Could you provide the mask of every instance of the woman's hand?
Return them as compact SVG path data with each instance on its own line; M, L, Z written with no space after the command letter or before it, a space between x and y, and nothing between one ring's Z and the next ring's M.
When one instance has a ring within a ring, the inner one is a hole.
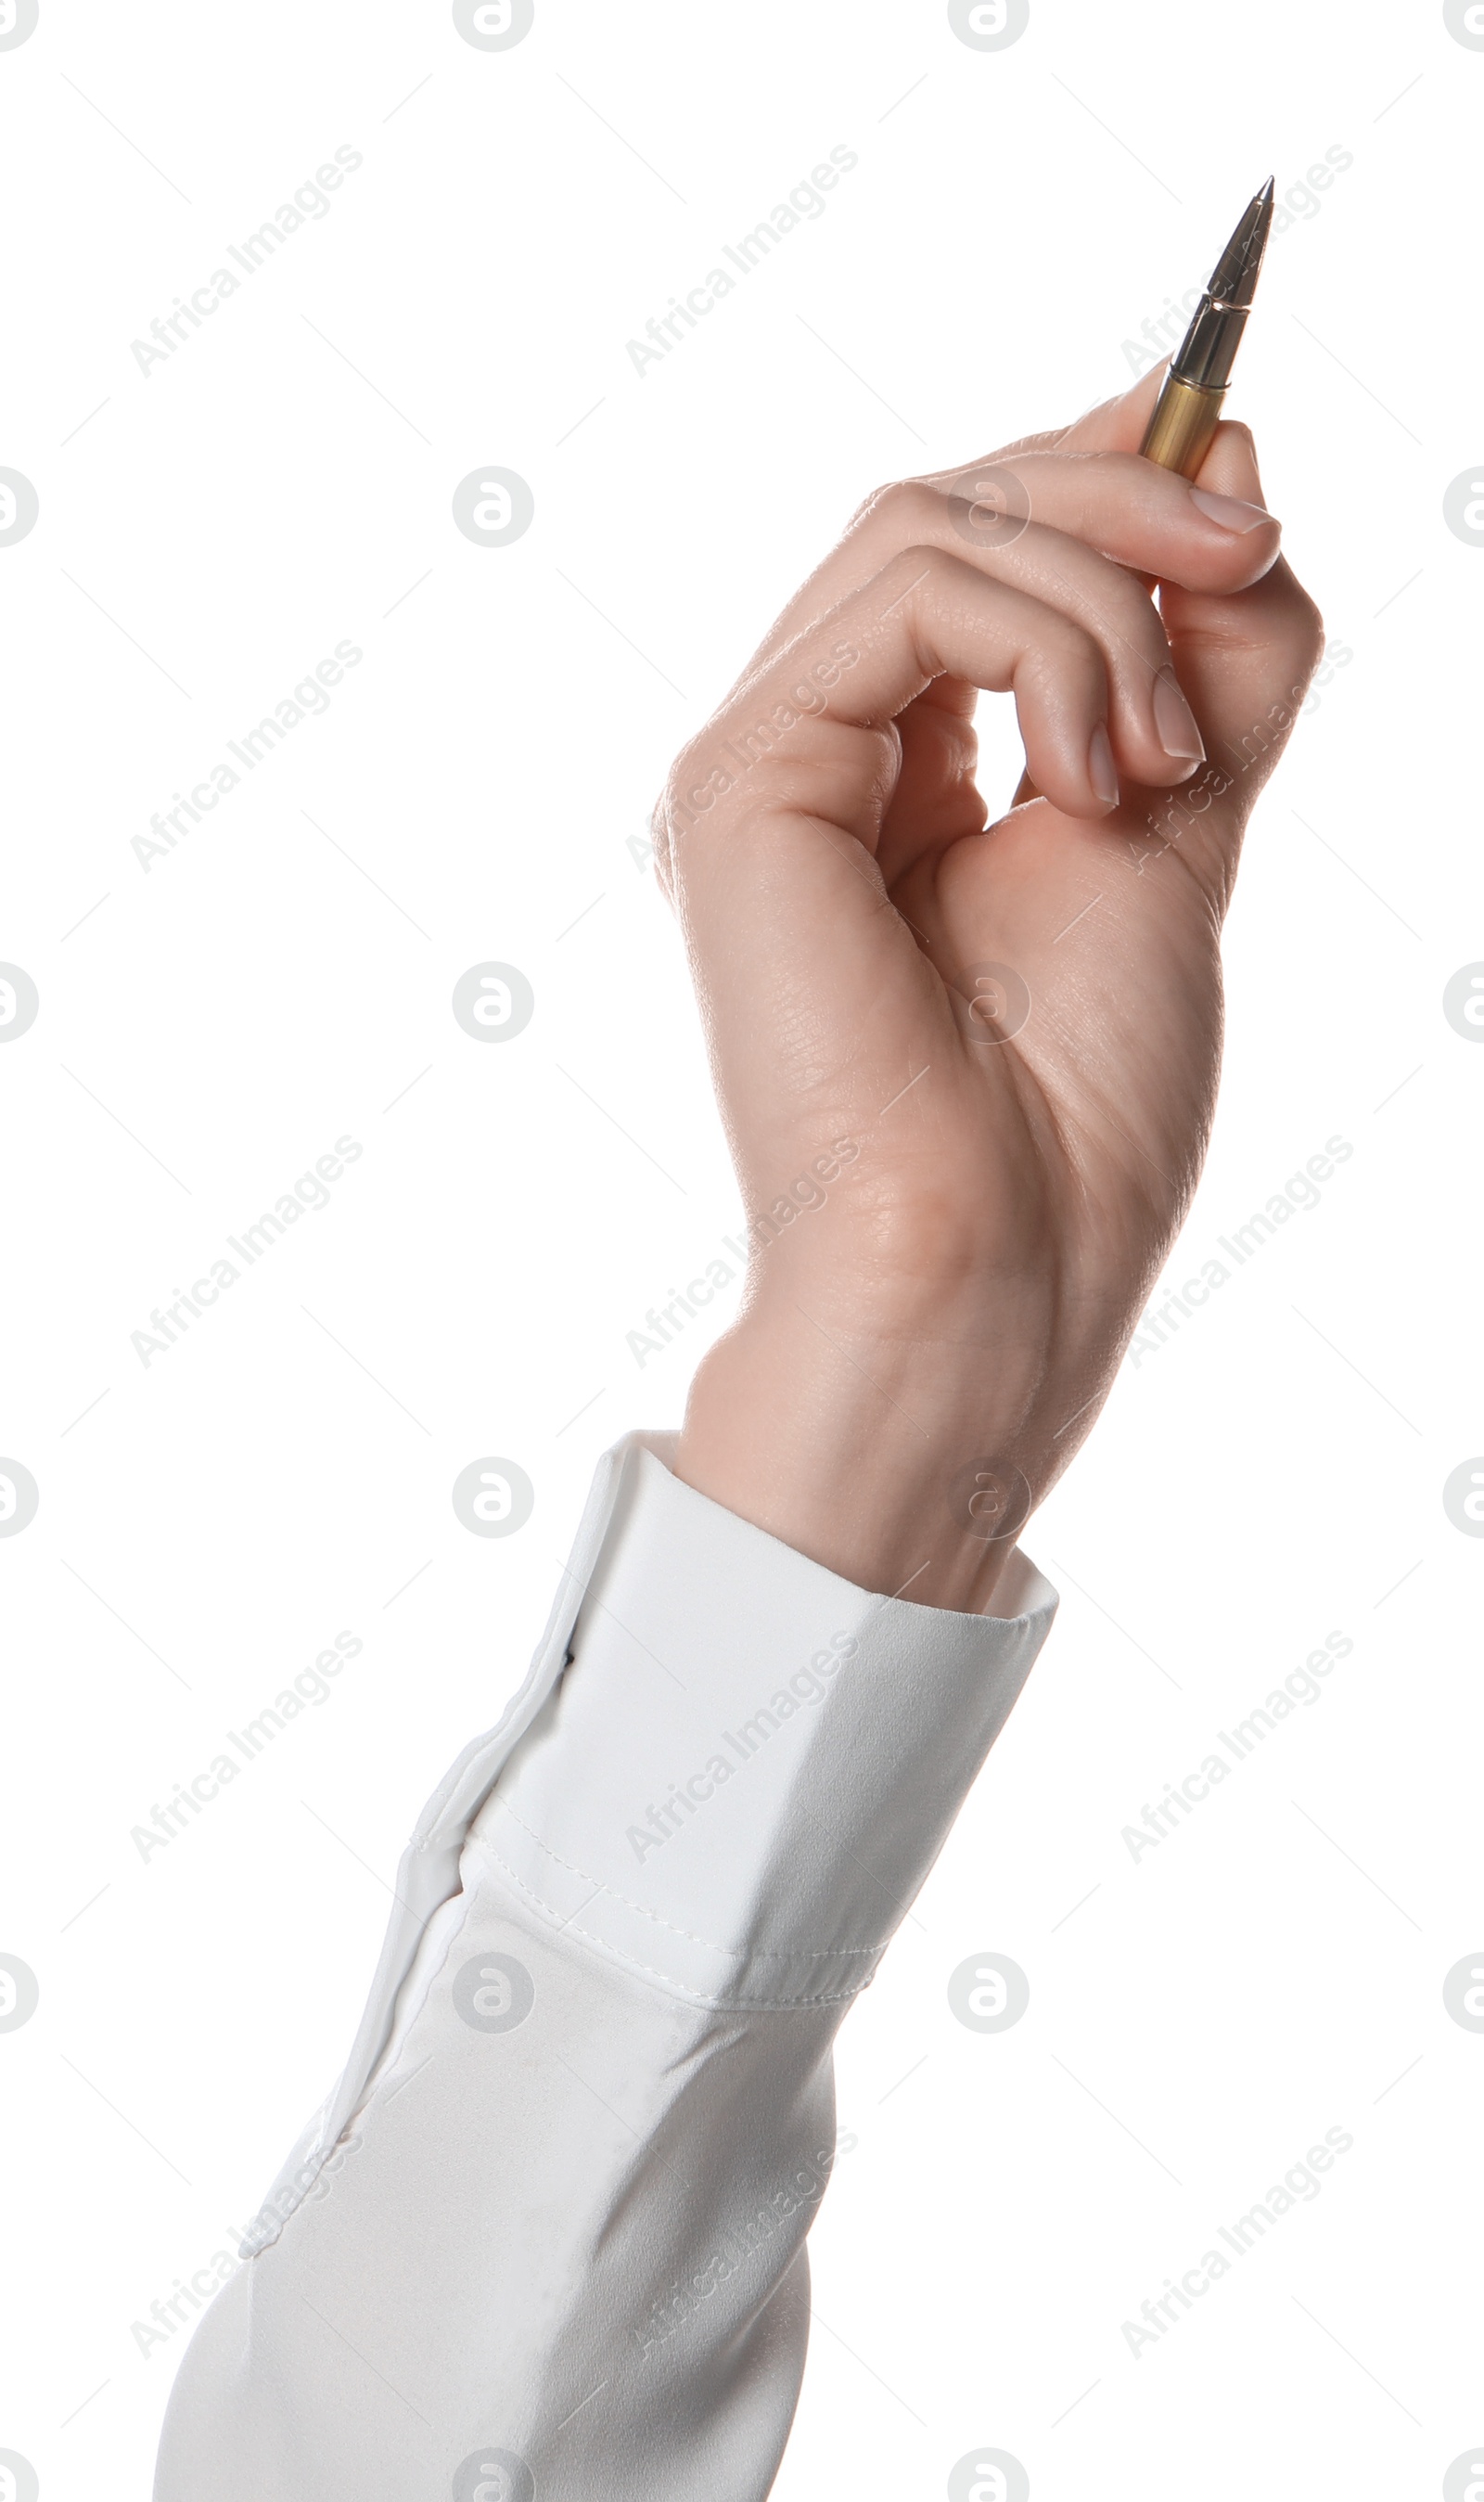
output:
M905 482L875 494L788 607L720 710L678 758L655 818L658 862L686 936L752 1235L743 1315L698 1369L678 1455L678 1472L700 1491L863 1585L966 1610L985 1605L1020 1522L1085 1437L1190 1200L1212 1121L1222 1033L1219 936L1246 818L1282 746L1323 645L1319 615L1281 558L1245 428L1222 424L1196 486L1136 456L1159 374L1062 433L1026 439L968 471ZM976 690L1013 692L1034 797L992 823L974 781Z

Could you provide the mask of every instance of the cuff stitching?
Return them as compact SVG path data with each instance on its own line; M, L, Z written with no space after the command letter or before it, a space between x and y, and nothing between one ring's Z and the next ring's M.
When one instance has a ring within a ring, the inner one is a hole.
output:
M774 1950L731 1946L686 1930L647 1907L631 1900L550 1847L502 1798L496 1803L547 1858L616 1903L676 1937L740 1962L769 1960L785 1962L882 1955L889 1941L863 1946L833 1946L828 1948ZM467 1839L495 1859L501 1867L510 1868L489 1840L471 1829ZM554 1906L543 1903L542 1907L560 1918Z
M736 1995L709 1996L658 1968L648 1966L602 1936L578 1927L574 1918L564 1917L529 1885L489 1842L471 1835L483 1852L501 1870L513 1889L556 1922L562 1934L573 1934L630 1970L659 1983L692 2004L716 2008L722 2012L732 2010L783 2011L848 2003L869 1983L869 1975L854 1989L802 1995L790 1998L759 1998ZM879 1952L879 1949L840 1949L842 1953ZM721 1952L734 1954L735 1949L720 1948Z

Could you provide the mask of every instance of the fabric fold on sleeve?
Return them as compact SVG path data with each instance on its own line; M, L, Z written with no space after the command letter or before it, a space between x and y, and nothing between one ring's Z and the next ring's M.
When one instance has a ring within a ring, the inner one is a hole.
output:
M672 1474L673 1437L631 1436L601 1461L552 1617L525 1680L493 1729L463 1751L423 1812L398 1873L397 1901L352 2056L245 2236L244 2261L197 2323L169 2399L154 2502L405 2502L410 2495L587 2502L764 2502L783 2453L802 2379L809 2325L807 2234L836 2164L832 2038L923 1881L1046 1636L1056 1596L1024 1557L1008 1562L994 1616L958 1615L860 1590L687 1487ZM327 1912L312 1933L326 1964L345 1950Z

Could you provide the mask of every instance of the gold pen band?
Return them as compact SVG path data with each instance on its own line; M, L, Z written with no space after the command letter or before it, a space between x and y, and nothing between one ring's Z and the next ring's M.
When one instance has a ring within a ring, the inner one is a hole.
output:
M1167 374L1140 448L1142 456L1189 479L1197 475L1219 423L1227 388L1204 388L1191 384L1172 373Z

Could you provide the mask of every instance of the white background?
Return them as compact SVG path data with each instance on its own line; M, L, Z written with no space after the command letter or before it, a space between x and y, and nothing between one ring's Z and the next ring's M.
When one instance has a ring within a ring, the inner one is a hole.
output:
M739 1220L676 939L641 842L663 768L864 492L894 474L964 462L1126 386L1140 323L1196 282L1269 170L1283 195L1333 148L1354 158L1274 242L1231 406L1257 427L1268 498L1343 650L1258 813L1231 924L1229 1062L1212 1157L1170 1276L1182 1280L1335 1134L1354 1150L1321 1195L1117 1389L1093 1440L1026 1540L1064 1595L1051 1646L839 2056L844 2158L812 2238L819 2321L781 2497L936 2496L975 2444L1021 2457L1036 2497L1431 2496L1484 2425L1479 2371L1483 2036L1449 2019L1442 1977L1481 1949L1477 1541L1444 1516L1443 1479L1484 1445L1476 1312L1480 1050L1444 1021L1443 983L1484 951L1475 771L1479 553L1444 526L1444 490L1481 454L1476 252L1483 60L1429 7L1039 0L1011 49L967 49L938 5L545 1L518 49L473 50L441 5L267 0L253 10L43 4L36 33L0 56L7 366L0 460L35 482L38 525L1 555L7 862L0 953L39 985L37 1022L5 1050L7 1342L0 1447L37 1479L38 1516L0 1547L6 1650L0 1945L38 1975L40 2011L0 2042L5 2146L0 2440L34 2462L46 2502L142 2496L183 2331L142 2355L131 2325L228 2243L343 2059L365 1995L400 1844L440 1772L524 1672L597 1451L632 1424L670 1425L727 1298L641 1372L625 1338ZM332 1691L148 1865L129 1835L345 1627L365 1645ZM148 872L130 842L344 638L364 654L332 701ZM1334 1629L1354 1653L1174 1835L1134 1862L1121 1832ZM838 145L860 156L826 205L642 379L624 348ZM329 1197L148 1368L130 1336L345 1133L364 1148ZM1202 2303L1135 2358L1120 2329L1333 2126L1354 2147ZM130 349L342 145L363 155L331 203L148 378ZM526 1032L491 1049L454 1023L452 985L482 959L521 966L537 997ZM471 1538L449 1502L455 1472L488 1453L518 1460L537 1496L519 1536ZM456 483L490 462L530 482L536 520L517 545L475 547L450 519ZM1029 1974L1029 2012L997 2037L954 2020L947 1975L991 1948ZM1014 787L1014 733L985 701L988 788Z

